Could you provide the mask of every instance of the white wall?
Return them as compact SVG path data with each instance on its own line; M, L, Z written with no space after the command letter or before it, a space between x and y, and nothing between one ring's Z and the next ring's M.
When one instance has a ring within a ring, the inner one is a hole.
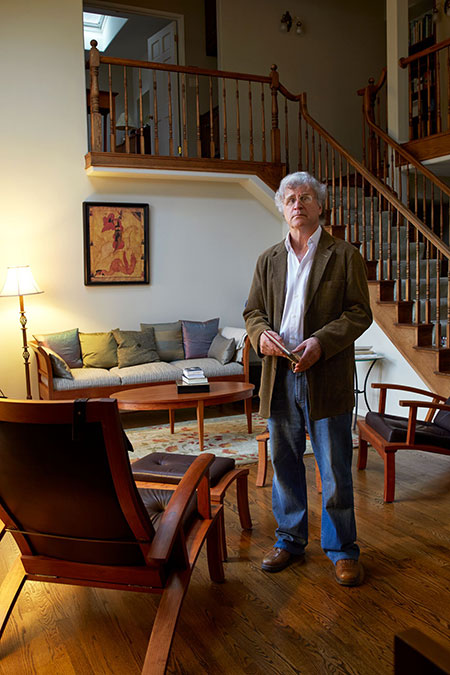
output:
M36 280L44 291L42 295L24 297L29 333L62 330L77 327L85 331L139 328L140 322L186 319L202 320L220 316L221 324L243 325L242 314L257 254L281 238L280 221L237 184L132 179L88 178L83 167L86 149L85 88L81 20L82 0L70 0L63 5L57 0L19 0L2 9L1 42L5 53L14 54L14 59L0 61L2 90L8 92L8 105L1 107L1 126L9 132L3 135L0 174L2 206L2 239L0 249L0 285L9 265L30 264ZM82 201L103 201L148 202L150 206L150 285L131 287L85 287L83 280L83 236ZM0 387L9 397L25 397L18 298L0 298Z

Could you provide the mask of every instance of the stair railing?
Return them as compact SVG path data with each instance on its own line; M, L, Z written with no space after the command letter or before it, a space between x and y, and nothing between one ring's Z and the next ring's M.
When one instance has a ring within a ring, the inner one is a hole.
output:
M331 232L361 246L361 253L367 262L369 279L379 281L379 300L398 302L398 323L416 325L418 345L439 350L443 360L449 356L450 349L441 349L450 343L450 323L449 268L450 247L402 201L393 189L352 156L324 129L309 115L305 93L298 96L289 95L288 99L298 102L298 166L310 171L329 186L326 206L329 214ZM441 311L441 304L448 306L444 317ZM280 93L287 94L281 86Z

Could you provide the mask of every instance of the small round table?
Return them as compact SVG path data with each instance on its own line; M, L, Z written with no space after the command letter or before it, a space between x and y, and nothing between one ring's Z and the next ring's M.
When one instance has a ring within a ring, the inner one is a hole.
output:
M155 410L169 410L170 431L174 434L174 410L195 407L197 412L198 431L200 451L204 450L204 407L237 401L245 399L245 410L247 419L248 433L252 432L252 415L251 399L254 388L254 384L230 381L215 381L210 383L210 392L178 393L176 383L163 384L120 391L116 393L112 393L109 397L117 399L119 410L124 411Z

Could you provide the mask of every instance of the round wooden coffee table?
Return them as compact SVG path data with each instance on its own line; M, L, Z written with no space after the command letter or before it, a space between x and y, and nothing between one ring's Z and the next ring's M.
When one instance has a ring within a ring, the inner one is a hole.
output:
M198 430L200 451L204 450L204 407L214 405L243 400L245 401L245 411L247 419L248 433L252 433L252 412L251 399L253 392L254 384L230 381L215 381L210 383L210 392L186 393L179 394L175 383L156 385L120 391L116 393L112 393L109 397L117 399L119 410L124 411L155 410L169 410L170 431L174 434L174 410L195 407L197 412Z

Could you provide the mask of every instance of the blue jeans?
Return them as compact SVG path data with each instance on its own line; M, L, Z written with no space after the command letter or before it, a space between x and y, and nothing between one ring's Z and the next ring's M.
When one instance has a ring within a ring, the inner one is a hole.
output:
M278 365L271 406L271 416L268 421L272 464L274 469L272 500L273 512L278 525L276 530L277 540L275 546L287 550L293 554L302 554L308 542L308 524L306 479L303 458L306 446L305 427L309 435L322 480L322 510L321 543L323 550L334 564L341 559L359 559L359 549L356 543L356 529L353 502L353 490L351 468L352 457L351 412L314 421L309 418L307 396L307 379L304 373L294 374L283 361Z

